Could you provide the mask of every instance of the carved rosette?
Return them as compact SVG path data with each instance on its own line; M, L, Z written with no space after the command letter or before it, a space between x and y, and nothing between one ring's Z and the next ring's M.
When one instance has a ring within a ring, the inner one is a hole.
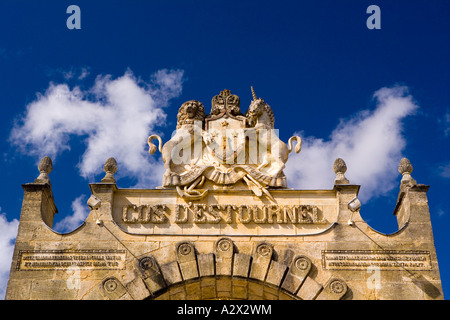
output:
M109 277L102 281L102 282L100 286L104 294L110 298L110 299L115 300L122 298L126 295L127 295L127 291L123 284L115 277Z
M344 280L335 277L331 277L325 285L323 291L317 299L322 300L326 299L329 300L338 300L342 299L345 294L347 293L348 289L348 287Z
M196 259L196 255L195 248L193 244L189 242L182 242L177 245L176 249L178 262L182 263L184 262L191 261Z
M104 289L108 292L112 292L116 290L118 286L118 282L113 278L108 278L103 284Z
M271 244L263 242L258 245L255 252L261 256L266 257L266 256L271 257L273 252L273 248Z
M336 294L341 294L345 292L346 290L346 284L339 280L333 280L330 284L330 288L331 292L335 293Z
M305 257L301 256L295 260L294 265L300 270L307 270L311 267L311 263L310 260Z
M224 252L228 252L231 250L232 252L233 245L232 241L230 239L226 238L223 238L219 240L216 245L217 251Z
M153 269L155 266L153 259L152 259L149 257L145 257L139 260L139 266L142 270L147 271Z
M189 244L187 243L183 243L178 246L178 253L181 255L186 256L190 254L192 250L192 246Z

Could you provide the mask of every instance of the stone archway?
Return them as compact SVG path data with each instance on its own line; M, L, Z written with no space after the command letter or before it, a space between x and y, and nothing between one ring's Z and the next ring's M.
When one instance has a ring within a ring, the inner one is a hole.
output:
M236 249L234 242L228 238L221 238L216 242L214 252L206 253L198 253L193 243L185 241L178 243L175 248L177 259L173 261L160 265L154 255L146 255L139 258L135 266L136 274L134 279L123 285L117 276L109 276L102 281L98 287L103 295L109 299L194 300L221 299L257 300L266 299L272 300L300 299L304 300L323 299L339 300L344 297L348 290L347 284L341 279L332 276L324 285L317 282L310 274L312 262L309 258L303 255L298 255L294 257L289 265L273 260L274 252L273 246L268 242L260 242L252 255L240 253Z
M204 277L194 280L188 280L177 285L173 285L163 290L158 294L147 298L153 300L296 300L301 298L294 296L285 290L270 284L258 280L228 276L222 276L220 277Z

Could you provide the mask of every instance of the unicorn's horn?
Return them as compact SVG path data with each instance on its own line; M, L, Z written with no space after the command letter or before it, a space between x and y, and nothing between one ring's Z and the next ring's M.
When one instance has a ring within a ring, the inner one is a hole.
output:
M253 86L251 86L251 89L254 102L256 99L257 101L257 97L253 88Z

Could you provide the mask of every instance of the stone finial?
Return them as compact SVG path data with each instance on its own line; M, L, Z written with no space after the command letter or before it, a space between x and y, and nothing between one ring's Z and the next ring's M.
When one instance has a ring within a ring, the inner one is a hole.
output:
M118 168L116 160L112 157L110 157L110 158L106 160L104 167L105 175L101 182L111 182L115 183L115 180L114 175L117 171Z
M335 182L334 180L335 185L340 184L349 184L349 180L347 179L346 179L345 175L344 175L347 170L347 167L345 161L341 158L337 158L334 163L333 166L333 171L334 171L336 175Z
M39 169L40 175L35 179L35 183L46 183L50 184L49 174L53 169L52 161L50 157L46 156L41 159L41 160L38 166L38 171Z
M407 158L402 158L400 161L399 165L398 170L402 175L401 184L415 185L417 182L412 178L411 173L413 169L413 167L410 162Z

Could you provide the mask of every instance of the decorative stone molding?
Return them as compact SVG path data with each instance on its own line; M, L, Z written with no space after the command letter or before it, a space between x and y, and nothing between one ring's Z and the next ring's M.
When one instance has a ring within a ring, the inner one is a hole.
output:
M109 299L114 300L122 300L123 298L127 298L130 296L129 295L126 289L122 283L115 277L109 277L105 279L104 279L100 285L101 289L103 292Z
M151 294L154 294L160 290L166 287L166 284L162 275L160 269L156 260L153 256L145 256L137 261L137 266L142 278L145 283L146 287L149 289Z
M311 260L305 256L299 255L294 258L292 262L288 272L287 272L285 280L282 286L282 288L286 290L295 294L303 283L305 279L310 271L312 264Z
M250 273L249 277L257 280L264 281L270 264L273 253L273 247L270 243L264 242L260 242L257 246L253 255L253 260L251 266Z
M182 242L177 245L177 251L178 263L184 280L188 280L200 277L199 276L197 262L197 258L194 245L188 242Z
M217 241L215 246L216 252L216 275L231 275L232 271L232 265L234 250L234 246L232 240L228 238L222 238Z
M317 300L340 300L346 293L348 289L347 284L342 280L338 278L332 277L327 282L324 287L324 288L320 293L317 298Z
M215 252L198 254L193 243L185 241L176 244L175 249L177 259L159 266L153 255L147 255L140 258L135 265L136 270L134 279L126 283L122 283L117 276L110 276L104 279L97 287L105 299L117 300L132 299L216 299L220 298L247 299L330 299L337 300L342 299L349 289L346 283L342 279L332 276L324 286L309 276L313 263L309 258L303 255L295 256L289 266L273 259L274 255L274 246L268 242L261 242L257 244L252 255L235 252L235 246L232 240L228 238L221 238L216 242ZM99 293L92 292L84 298L91 298Z

